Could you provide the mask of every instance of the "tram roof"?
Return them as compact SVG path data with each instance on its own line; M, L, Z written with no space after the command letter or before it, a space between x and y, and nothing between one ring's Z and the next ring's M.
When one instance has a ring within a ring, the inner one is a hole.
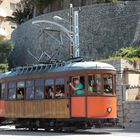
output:
M2 75L1 78L8 77L12 77L20 75L24 75L34 73L43 73L48 72L46 73L53 72L61 72L68 71L83 70L87 70L85 69L90 70L117 70L111 65L106 63L90 61L87 61L83 62L79 62L71 63L67 64L67 63L49 64L42 64L30 66L18 67L13 69L13 70Z

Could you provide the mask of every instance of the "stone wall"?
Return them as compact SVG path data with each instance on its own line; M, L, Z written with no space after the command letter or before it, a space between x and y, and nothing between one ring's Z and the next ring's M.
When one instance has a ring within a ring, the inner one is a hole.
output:
M122 47L127 47L134 44L139 46L140 42L140 1L133 1L129 2L119 2L116 4L107 3L109 4L97 4L88 6L84 6L80 8L76 8L81 11L79 11L80 45L80 55L86 59L94 59L104 58L109 56L115 51ZM56 52L56 58L60 60L64 60L68 58L69 54L69 40L63 35L63 40L64 44L62 45L53 39L45 35L40 35L40 29L32 24L32 21L42 19L49 20L53 20L53 15L58 15L68 20L68 10L59 11L50 13L39 16L23 24L16 29L12 35L12 39L15 43L15 51L13 55L13 60L12 64L13 66L29 64L36 63L32 56L27 53L27 50L31 50L34 55L38 57L41 55L42 50L46 52L51 55ZM59 33L48 33L54 35L58 39L60 38ZM58 22L66 27L69 28L68 24L61 21L62 22ZM52 26L47 24L48 27Z
M134 129L135 128L136 129L140 129L140 101L126 101L125 104L124 117L125 121L124 119L125 123L125 127L131 129L131 128Z

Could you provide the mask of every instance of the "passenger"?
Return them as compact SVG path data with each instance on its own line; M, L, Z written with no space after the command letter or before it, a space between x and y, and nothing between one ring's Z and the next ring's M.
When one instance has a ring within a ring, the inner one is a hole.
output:
M49 98L54 99L55 96L53 87L49 87L48 94L49 94Z
M60 98L64 96L64 91L63 93L64 89L62 86L57 86L56 91L55 97L58 98Z
M19 90L17 95L17 99L20 99L18 100L23 99L23 92L20 90Z
M97 92L98 91L97 88L98 90L98 85L96 81L94 80L92 84L93 90L93 92Z
M83 87L84 88L82 83L80 83L79 79L75 79L74 81L74 85L71 83L69 84L74 91L75 91L75 95L83 95L84 93Z
M112 90L109 84L108 85L108 81L105 77L104 82L104 92L107 93L112 92Z
M139 91L135 98L135 100L140 100L140 91Z
M89 92L93 92L93 88L92 85L89 84L88 86L88 90Z

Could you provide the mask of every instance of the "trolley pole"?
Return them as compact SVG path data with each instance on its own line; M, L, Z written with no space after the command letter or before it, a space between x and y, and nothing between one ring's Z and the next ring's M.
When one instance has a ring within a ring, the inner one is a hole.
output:
M74 44L72 40L73 38L73 6L74 5L70 4L70 13L69 17L70 25L70 38L71 36L69 48L70 62L72 63L73 54L74 52L73 53Z

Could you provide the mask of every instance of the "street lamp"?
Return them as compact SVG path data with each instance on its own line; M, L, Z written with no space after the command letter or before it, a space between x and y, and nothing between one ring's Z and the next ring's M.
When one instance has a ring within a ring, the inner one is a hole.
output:
M52 18L56 21L63 21L68 23L69 25L70 23L70 22L59 16L55 16Z
M58 16L54 16L53 19L56 20L64 20L62 17Z
M68 21L63 18L59 16L54 16L53 19L57 21L62 21L67 22L70 26L70 37L73 38L73 42L70 41L69 51L70 53L70 58L72 59L74 57L79 57L79 32L78 17L78 11L74 11L73 13L73 7L71 3L70 8L69 21ZM74 23L73 21L74 19Z
M54 16L53 19L56 20L64 21L70 24L70 30L69 30L60 24L59 23L47 20L37 20L32 22L32 24L47 23L51 24L55 26L59 27L60 31L62 31L67 34L67 35L70 39L69 52L70 58L72 61L73 57L79 57L79 36L78 21L78 11L73 12L73 6L74 5L70 4L70 12L69 21L66 20L61 17L57 16ZM74 23L73 20L73 14L74 16Z

